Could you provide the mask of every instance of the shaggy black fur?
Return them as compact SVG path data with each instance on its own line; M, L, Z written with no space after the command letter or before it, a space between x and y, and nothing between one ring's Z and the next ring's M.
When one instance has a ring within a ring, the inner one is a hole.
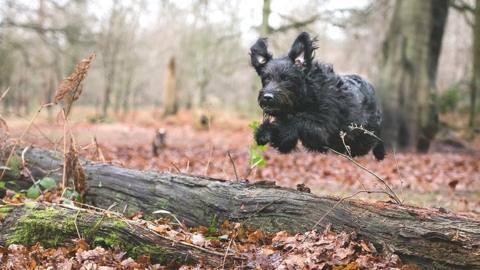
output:
M259 39L251 48L250 52L252 65L260 77L263 85L258 97L258 101L266 116L263 122L256 131L255 138L259 145L270 144L282 153L287 153L295 149L299 139L308 150L324 152L330 148L342 153L349 153L344 144L349 146L350 154L354 156L365 155L373 148L373 154L379 160L384 159L385 153L383 142L374 137L379 135L382 118L372 85L357 75L337 75L331 66L314 61L315 39L311 39L308 33L300 34L294 42L287 56L274 59L268 50L265 39ZM375 136L365 133L365 130L374 132ZM361 126L365 129L352 128L352 125ZM345 131L344 143L341 135Z

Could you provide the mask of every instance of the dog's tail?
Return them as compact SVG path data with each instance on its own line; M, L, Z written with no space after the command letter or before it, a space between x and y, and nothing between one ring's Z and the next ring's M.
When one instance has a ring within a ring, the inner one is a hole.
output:
M378 161L380 161L384 159L386 153L385 152L385 147L383 142L379 142L373 149L373 153L375 157Z

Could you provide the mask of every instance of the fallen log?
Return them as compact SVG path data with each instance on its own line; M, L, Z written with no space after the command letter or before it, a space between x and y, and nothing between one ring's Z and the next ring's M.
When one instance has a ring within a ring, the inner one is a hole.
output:
M140 256L149 256L154 263L160 263L164 265L176 266L186 264L195 264L201 262L206 266L215 267L222 265L224 254L183 242L173 240L163 236L133 221L120 218L114 215L89 210L72 208L65 206L41 203L31 203L20 205L6 205L0 206L0 214L3 220L0 224L0 245L18 244L32 245L39 243L46 247L56 247L60 245L71 245L73 239L84 239L93 246L102 246L110 248L119 248L123 251L127 252L127 256L135 257ZM242 259L232 256L227 256L225 266L241 265Z
M291 232L302 232L311 229L319 220L318 229L324 228L330 223L335 230L354 231L361 237L373 243L378 250L397 254L405 262L416 264L426 269L480 269L480 221L433 209L426 209L383 202L372 203L355 200L342 200L332 197L319 197L311 194L276 186L268 182L250 183L246 181L230 181L178 174L132 170L106 164L101 164L83 160L82 165L87 176L88 189L85 195L86 203L104 208L116 203L116 210L122 212L125 208L127 213L142 211L145 218L153 218L153 212L162 209L170 211L189 226L208 225L214 220L220 223L224 220L239 221L248 226L270 231L287 230ZM24 153L30 170L36 179L47 175L61 180L62 154L54 151L32 148ZM31 180L19 178L16 183L25 187L31 185ZM15 173L10 172L10 177L14 177Z

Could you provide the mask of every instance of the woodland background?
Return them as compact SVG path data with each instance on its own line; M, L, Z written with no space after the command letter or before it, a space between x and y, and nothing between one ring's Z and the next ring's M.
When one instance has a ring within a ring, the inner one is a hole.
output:
M5 151L10 143L23 148L27 156L41 160L52 154L33 148L40 147L63 151L66 160L68 155L132 169L162 171L232 180L275 180L277 185L329 196L326 201L354 197L372 201L385 200L373 207L381 212L392 207L401 212L412 209L390 205L391 201L375 174L391 187L402 203L431 209L416 209L419 222L412 224L424 232L423 212L434 215L453 217L468 228L480 218L480 123L478 98L480 85L480 0L330 0L293 1L279 0L247 1L187 0L183 1L123 0L0 0L0 140L0 160L5 159L0 184L0 194L6 207L34 199L39 202L70 203L85 190L74 187L73 198L65 198L66 187L41 173L32 185L23 154ZM334 154L310 153L301 149L289 155L281 155L269 148L254 145L251 131L262 116L256 100L261 83L249 62L248 50L258 37L267 37L274 55L286 54L296 36L304 30L318 38L317 60L332 64L339 74L359 74L372 81L384 111L383 139L390 145L386 159L379 163L370 155L350 160ZM223 255L229 252L230 244L218 238L224 236L240 245L233 248L236 255L257 256L256 265L278 263L303 267L308 259L315 267L337 265L368 268L400 267L401 263L396 255L379 258L379 253L352 234L326 232L294 238L283 231L265 235L262 229L240 233L237 223L216 224L212 219L213 233L205 227L186 228L170 224L162 219L148 223L148 228L168 237L180 230L176 240L215 249ZM45 258L34 263L47 262L50 255L60 250L44 250L38 245L31 247L3 247L0 236L0 259L10 258L12 265L31 265L32 254L43 253ZM441 250L422 248L407 243L400 251L423 252L417 261L410 254L400 258L429 265L423 258L430 255L465 266L480 265L473 252L459 249L465 257L447 258ZM137 208L134 204L122 209L118 206L108 210L124 213L123 221L145 227L148 212L154 205ZM117 261L115 251L94 249L94 253L117 266L127 260L124 253ZM94 248L93 243L76 242L74 249L61 250L65 258ZM298 248L300 255L271 247L274 239ZM310 261L327 253L318 250L318 237L330 243L326 261ZM349 206L329 207L326 213L341 211L356 204L348 202ZM20 176L26 189L15 189L10 186ZM466 230L472 236L467 244L476 243L479 232ZM141 204L158 194L150 194L148 198L133 196ZM69 75L87 74L85 78L69 80ZM83 79L83 83L71 88L63 86ZM436 230L437 223L431 222L436 235L450 230ZM105 209L112 203L98 198ZM281 260L272 261L271 254L283 256ZM115 183L111 190L130 183ZM194 235L199 233L201 241L195 244ZM457 235L450 241L442 244L456 244ZM335 258L340 252L346 255L340 261ZM337 216L324 214L334 222ZM17 167L16 176L7 174ZM96 183L95 175L86 180ZM4 218L0 211L0 230ZM87 196L97 198L95 191ZM87 263L79 259L78 265Z
M256 98L259 87L258 78L249 66L248 49L258 36L268 37L273 51L278 54L285 53L296 35L302 30L310 32L318 38L317 60L333 64L338 73L359 73L374 83L383 101L388 126L386 136L396 141L401 146L417 146L419 139L430 140L443 124L455 129L474 131L477 124L474 116L478 106L475 102L479 58L476 39L474 3L466 1L424 1L417 3L409 1L326 1L322 0L297 2L275 0L251 3L240 1L124 1L54 0L18 1L2 0L0 7L0 89L13 89L3 102L1 109L3 115L27 115L36 109L38 105L52 100L58 82L72 70L77 61L92 52L96 52L98 58L93 64L79 104L96 110L86 117L92 119L125 114L130 111L150 107L162 108L166 107L220 110L251 117L259 114ZM175 99L168 103L166 72L171 61L175 70ZM436 120L439 111L441 121Z

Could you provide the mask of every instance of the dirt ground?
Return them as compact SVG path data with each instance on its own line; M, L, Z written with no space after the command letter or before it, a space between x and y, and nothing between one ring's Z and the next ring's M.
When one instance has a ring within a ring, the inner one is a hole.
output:
M244 120L227 115L215 116L209 129L203 128L192 119L198 119L198 114L182 113L178 116L163 119L154 111L135 113L108 123L89 123L85 117L72 118L69 127L75 136L77 147L84 158L99 159L97 147L92 143L94 136L98 143L98 147L107 162L135 169L179 172L235 180L235 172L233 164L227 154L230 153L239 178L247 178L252 181L263 179L274 180L278 185L292 187L304 182L315 194L338 196L346 196L364 188L371 190L381 190L382 186L372 175L349 161L334 154L310 153L301 148L293 154L282 155L268 148L263 155L267 165L261 168L249 170L249 148L252 144L252 131L248 126L250 120ZM379 163L370 155L355 159L361 164L384 179L406 203L428 207L441 207L448 210L476 216L480 216L480 152L475 150L467 152L436 151L426 154L389 152L385 160ZM61 122L40 117L35 122L23 139L25 144L62 150L64 126ZM160 128L166 129L166 147L160 151L158 157L153 156L151 146L155 131ZM7 119L10 136L18 138L28 125L28 119ZM357 197L372 200L389 200L385 195L360 195Z

